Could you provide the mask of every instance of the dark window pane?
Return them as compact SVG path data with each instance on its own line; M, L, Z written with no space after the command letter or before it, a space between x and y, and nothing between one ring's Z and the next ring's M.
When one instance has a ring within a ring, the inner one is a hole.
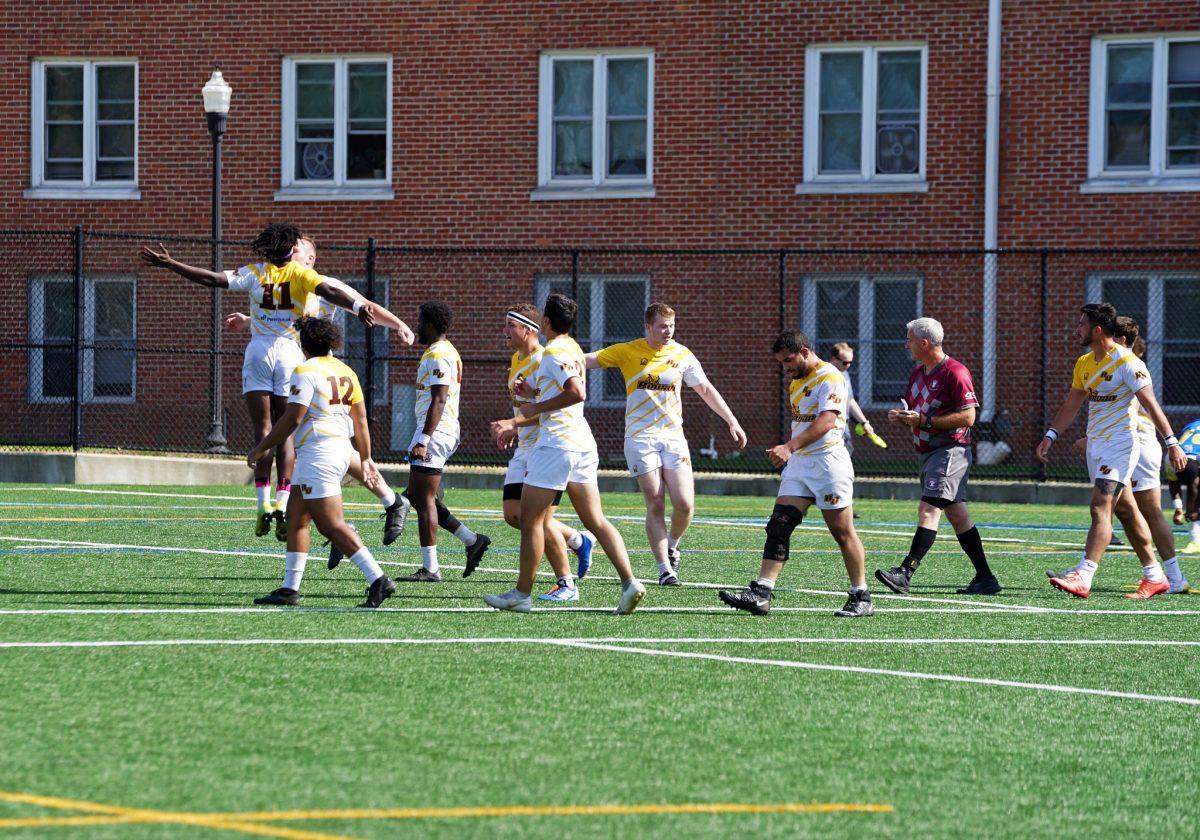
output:
M600 347L591 347L590 311L591 305L591 283L587 280L579 279L578 284L578 294L576 301L578 308L574 337L584 350L589 352ZM554 280L550 282L547 294L558 293L571 297L572 293L572 284L570 278ZM544 297L538 304L544 304Z
M1131 46L1112 46L1108 47L1107 101L1108 105L1119 104L1150 104L1151 95L1153 64L1153 46L1148 44Z
M352 134L347 137L347 178L351 180L362 179L380 180L386 177L386 136L382 134Z
M569 61L558 60L553 62L553 117L571 116L578 117L592 116L593 92L593 62L589 60Z
M48 348L42 351L42 366L41 387L42 397L71 397L74 393L75 378L74 373L74 352L69 348Z
M1197 365L1197 360L1200 356L1200 342L1169 343L1164 346L1162 383L1164 404L1174 406L1200 406L1200 370Z
M1145 167L1149 165L1150 147L1150 131L1151 113L1149 109L1143 110L1131 110L1109 111L1107 115L1107 166L1112 167Z
M861 168L861 142L862 120L861 114L834 114L820 116L820 157L819 168L821 173L850 172L858 172Z
M134 338L134 288L132 283L121 283L106 282L95 284L95 314L94 333L97 338Z
M874 334L877 340L888 341L894 340L904 344L906 337L906 324L917 317L917 307L918 285L916 281L877 281L874 287Z
M1188 340L1193 341L1200 341L1200 278L1190 277L1188 278L1168 278L1164 280L1164 339L1168 341ZM1195 375L1200 376L1200 365Z
M83 118L83 106L81 101L76 103L52 103L47 105L46 114L47 121L54 122L81 122Z
M63 180L75 181L82 180L82 161L75 161L73 162L47 162L44 169L46 181Z
M332 119L334 111L334 64L298 64L296 70L297 118L302 119Z
M840 52L836 53L825 53L820 56L820 111L861 111L862 105L863 70L863 54L859 52Z
M133 395L134 360L136 355L129 350L104 347L98 348L93 352L93 395L99 397L127 397Z
M878 109L881 113L891 111L912 111L921 109L921 55L919 51L910 51L898 52L886 51L878 53Z
M134 167L132 159L124 161L97 161L96 176L96 181L129 180L134 179Z
M35 297L40 287L42 298L42 337L44 341L72 338L74 331L74 300L73 283L65 281L60 282L48 282L33 287Z
M641 120L609 122L609 175L645 176L647 171L647 123Z
M874 402L885 402L896 401L904 396L909 376L914 364L903 341L894 342L888 341L876 341L874 347L872 398Z
M97 106L97 119L104 121L132 121L134 116L134 107L132 102L99 102Z
M103 158L132 158L134 154L134 129L132 124L120 124L118 125L104 125L98 126L99 156Z
M1177 147L1183 147L1180 151L1187 151L1200 148L1200 105L1188 107L1179 105L1168 109L1168 148L1173 150Z
M47 126L47 157L58 159L77 159L82 157L83 151L82 143L83 137L82 124L54 124Z
M83 96L83 67L48 66L45 71L46 91L47 102L82 102Z
M1105 279L1101 287L1101 296L1099 300L1090 302L1107 302L1113 305L1119 313L1134 318L1144 329L1148 324L1147 282L1145 278L1127 278L1123 279Z
M840 341L857 342L859 334L859 281L854 280L846 281L825 281L817 283L816 306L816 335L813 339L835 342Z
M608 61L607 91L608 109L609 116L646 116L648 107L648 61L644 59L621 59Z
M134 68L129 65L101 65L96 67L96 76L98 99L102 101L107 100L121 100L132 101L134 97Z
M349 90L349 119L371 118L378 119L386 118L387 65L383 63L360 64L356 63L348 65L347 71Z
M1200 83L1200 41L1171 43L1169 47L1169 55L1168 80L1169 84L1188 83Z
M592 172L592 121L557 121L554 125L554 175L559 176L590 176Z
M633 340L642 336L644 332L645 292L645 282L638 280L629 281L608 281L603 284L604 302L604 334L601 342L606 345L616 342Z

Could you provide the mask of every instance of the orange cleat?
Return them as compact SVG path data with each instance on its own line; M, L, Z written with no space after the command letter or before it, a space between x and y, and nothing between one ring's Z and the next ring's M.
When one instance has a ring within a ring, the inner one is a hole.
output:
M1074 570L1062 576L1050 578L1051 585L1060 590L1079 598L1086 599L1090 596L1090 586L1085 584L1078 572Z
M1161 594L1169 592L1170 587L1168 581L1164 580L1155 582L1143 577L1140 582L1136 591L1123 597L1134 600L1147 600Z

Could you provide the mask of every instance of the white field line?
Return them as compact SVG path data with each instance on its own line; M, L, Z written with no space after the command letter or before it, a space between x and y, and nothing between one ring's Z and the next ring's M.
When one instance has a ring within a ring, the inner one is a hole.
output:
M881 676L890 676L910 679L972 684L1124 699L1200 706L1200 698L1145 694L1052 684L1034 683L946 674L942 674L782 660L762 659L683 651L677 651L566 640L554 642L559 646L590 650L686 659L694 659L728 663Z
M113 608L0 609L0 618L11 616L58 616L89 615L240 614L266 616L293 616L314 613L339 613L368 616L377 613L453 614L458 613L495 613L492 607L382 607L374 609L351 607L296 607L276 608L253 606L254 607ZM950 607L888 607L886 614L927 614L931 613L1025 615L1021 613L988 607L969 609ZM637 613L690 613L735 616L735 611L723 605L708 606L639 606ZM612 607L560 606L536 606L533 612L538 615L578 613L612 614ZM832 615L833 610L832 606L791 607L773 606L771 613L814 613ZM1200 615L1200 611L1177 613L1162 611L1143 611L1148 615ZM1095 610L1085 614L1138 614L1135 610L1105 611Z

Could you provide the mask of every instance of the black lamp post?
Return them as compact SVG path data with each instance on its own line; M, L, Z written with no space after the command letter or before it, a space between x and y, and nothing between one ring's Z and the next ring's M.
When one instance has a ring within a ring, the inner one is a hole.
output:
M232 90L219 70L214 70L211 77L202 89L203 102L213 147L211 234L212 239L211 268L214 272L221 272L221 174L222 170L221 143L225 130ZM209 452L229 452L224 432L221 381L221 289L214 287L212 291L211 308L210 410L210 428L206 438L207 447Z

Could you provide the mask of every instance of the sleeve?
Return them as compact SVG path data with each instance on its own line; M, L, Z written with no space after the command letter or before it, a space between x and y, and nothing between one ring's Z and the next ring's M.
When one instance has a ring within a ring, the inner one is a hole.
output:
M814 389L814 395L816 399L815 413L819 414L828 411L834 411L845 416L846 410L845 387L844 382L839 373L836 377L830 376L821 380Z
M695 387L707 381L707 378L700 363L696 357L689 351L688 355L681 368L683 382L689 387Z
M315 292L316 288L328 280L311 268L296 266L292 279L292 300L303 300L305 296Z
M1074 368L1072 379L1072 388L1078 390L1086 390L1086 375L1084 367L1084 358L1080 357L1077 361Z
M259 285L258 279L248 267L248 266L240 268L237 272L229 271L225 272L228 282L228 289L234 291L239 291L248 292Z
M1148 369L1142 360L1132 356L1128 362L1120 366L1119 371L1122 379L1131 391L1135 393L1152 384Z
M575 363L571 361L552 354L545 354L539 366L539 376L547 376L558 385L560 389L564 389L566 384L570 379L580 377L580 372Z
M968 408L975 408L980 406L974 388L973 382L967 367L959 365L956 370L952 383L951 394L954 398L949 402L955 406L952 411L962 410Z
M316 380L314 374L297 372L293 373L289 392L288 403L312 406L316 389Z
M625 344L615 344L604 348L596 353L596 359L600 366L605 368L614 367L621 367L624 356Z
M418 371L418 381L424 381L425 385L431 388L438 385L449 386L453 381L451 362L444 358L431 356L422 359Z

